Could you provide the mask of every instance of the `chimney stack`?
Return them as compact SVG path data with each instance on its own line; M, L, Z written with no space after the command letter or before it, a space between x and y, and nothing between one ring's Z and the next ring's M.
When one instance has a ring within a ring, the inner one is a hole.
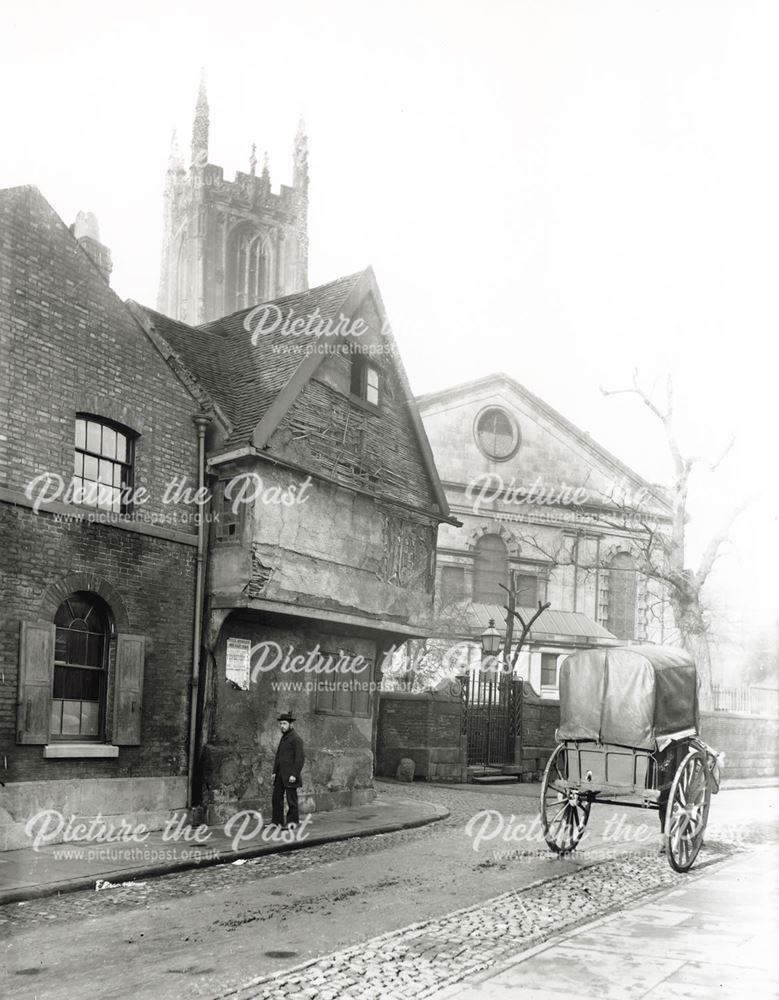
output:
M99 225L96 217L92 212L79 211L75 222L71 228L73 235L104 276L109 283L112 269L111 253L108 247L104 246L100 241Z

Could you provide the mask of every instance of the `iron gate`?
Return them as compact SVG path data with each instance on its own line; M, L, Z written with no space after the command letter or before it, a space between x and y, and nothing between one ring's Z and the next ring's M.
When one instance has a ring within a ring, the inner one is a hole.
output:
M462 724L467 743L467 762L469 766L498 767L515 764L515 753L520 739L521 725L522 681L511 676L485 672L461 678L463 702Z

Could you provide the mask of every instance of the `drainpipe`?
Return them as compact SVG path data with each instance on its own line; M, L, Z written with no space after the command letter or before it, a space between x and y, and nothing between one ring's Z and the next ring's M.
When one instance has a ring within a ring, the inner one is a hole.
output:
M198 525L196 567L195 600L193 630L193 654L190 699L190 716L187 797L187 810L192 807L194 795L194 776L200 671L200 657L204 580L205 546L205 504L201 504ZM198 496L202 496L205 483L205 431L211 420L211 415L198 413L193 418L197 431L198 463Z

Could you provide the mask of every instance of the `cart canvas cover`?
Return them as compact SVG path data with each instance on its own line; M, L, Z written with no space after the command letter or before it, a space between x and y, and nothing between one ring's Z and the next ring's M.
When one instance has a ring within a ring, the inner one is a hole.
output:
M683 651L668 647L642 645L583 651L570 655L562 664L560 672L560 725L557 731L557 740L590 740L642 749L655 750L657 742L668 736L698 731L698 711L696 669L693 660Z

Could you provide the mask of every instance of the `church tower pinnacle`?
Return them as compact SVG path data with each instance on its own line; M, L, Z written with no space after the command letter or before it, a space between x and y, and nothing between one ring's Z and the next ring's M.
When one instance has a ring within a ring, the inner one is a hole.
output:
M208 162L209 142L209 107L204 77L200 81L192 132L190 165L185 169L174 143L166 174L162 260L157 308L163 313L192 325L199 325L244 308L307 288L308 145L302 120L294 142L292 186L282 184L278 193L272 192L267 155L263 160L262 173L257 175L256 145L252 146L248 173L239 171L233 181L225 180L223 168Z
M209 121L209 111L204 72L201 76L192 132L191 149L191 161L193 165L202 166L206 165L208 158Z

